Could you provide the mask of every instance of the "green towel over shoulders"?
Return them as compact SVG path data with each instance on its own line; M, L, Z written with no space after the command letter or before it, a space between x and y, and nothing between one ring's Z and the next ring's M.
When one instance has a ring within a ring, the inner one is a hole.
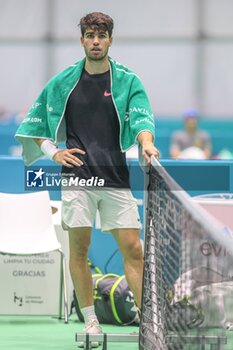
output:
M23 159L28 166L44 155L38 145L33 139L40 138L51 139L57 144L66 142L65 112L68 99L70 95L80 78L85 64L85 58L70 66L51 79L46 85L34 103L17 130L15 137L22 145L23 149ZM154 138L154 118L148 98L143 85L141 81L137 75L126 67L109 58L112 89L112 96L120 124L120 146L123 153L137 143L137 136L142 131L147 131L151 132Z

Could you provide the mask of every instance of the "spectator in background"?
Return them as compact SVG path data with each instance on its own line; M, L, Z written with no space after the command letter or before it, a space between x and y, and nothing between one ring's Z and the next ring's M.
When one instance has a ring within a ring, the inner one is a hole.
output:
M198 128L199 115L198 111L192 108L188 108L183 112L184 126L184 130L175 131L172 136L171 144L170 149L170 154L171 158L176 159L209 159L211 156L211 142L209 134L205 131Z

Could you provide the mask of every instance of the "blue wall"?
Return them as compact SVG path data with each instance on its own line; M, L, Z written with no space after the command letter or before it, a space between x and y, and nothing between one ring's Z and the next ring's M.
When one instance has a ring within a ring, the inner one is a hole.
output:
M209 160L211 161L185 161L161 160L161 164L165 167L169 174L183 187L192 195L221 192L228 193L233 193L233 161ZM94 229L91 247L89 256L94 263L100 267L103 272L113 272L123 274L123 263L115 242L113 238L110 234L102 234L99 229ZM21 158L17 157L7 157L2 156L0 159L0 192L17 193L25 192L25 167ZM142 222L143 220L143 207L142 202L144 194L143 185L143 171L139 166L137 160L129 160L128 162L133 193L136 199L140 200L139 211ZM61 167L57 167L54 163L46 159L44 159L37 162L32 168L40 168L44 169L49 167L50 170L56 171ZM50 191L51 200L60 200L60 190ZM143 238L143 229L140 234Z
M201 119L199 124L201 128L209 132L210 136L211 136L213 149L212 150L213 155L217 155L221 150L226 149L230 150L233 154L233 119ZM159 149L161 154L161 158L169 158L169 150L171 138L172 133L176 130L183 128L183 123L181 119L169 118L161 118L157 117L156 120L156 145ZM8 122L4 124L0 122L0 155L14 155L15 147L20 146L15 140L13 136L17 128L18 124L13 119Z

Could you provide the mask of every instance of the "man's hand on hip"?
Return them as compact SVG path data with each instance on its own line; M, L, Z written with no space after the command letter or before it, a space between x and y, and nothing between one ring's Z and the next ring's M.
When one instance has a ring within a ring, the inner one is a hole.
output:
M75 155L73 154L78 153L84 155L85 153L86 152L82 150L77 148L72 148L74 149L68 149L60 150L54 155L53 160L58 163L70 168L72 168L75 166L79 166L83 165L83 162Z

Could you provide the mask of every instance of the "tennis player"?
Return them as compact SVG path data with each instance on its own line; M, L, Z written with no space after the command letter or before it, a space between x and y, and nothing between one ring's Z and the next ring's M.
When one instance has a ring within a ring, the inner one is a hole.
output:
M43 155L47 156L63 166L62 171L64 179L72 179L73 189L62 188L62 217L63 227L69 231L70 255L70 270L75 290L85 321L85 331L91 333L100 333L101 329L94 310L91 273L87 261L93 225L97 210L99 210L102 230L112 233L124 258L124 267L127 280L136 300L137 306L141 307L143 256L140 241L140 222L136 200L130 190L129 175L124 152L138 142L141 146L142 155L149 164L151 155L158 157L159 153L154 144L154 120L148 98L139 77L133 72L109 57L108 52L112 44L113 19L106 14L95 12L87 15L80 20L81 42L85 52L85 58L66 69L50 80L30 110L17 131L16 138L23 144L23 156L26 164L30 164ZM66 149L59 149L57 144L66 141Z

